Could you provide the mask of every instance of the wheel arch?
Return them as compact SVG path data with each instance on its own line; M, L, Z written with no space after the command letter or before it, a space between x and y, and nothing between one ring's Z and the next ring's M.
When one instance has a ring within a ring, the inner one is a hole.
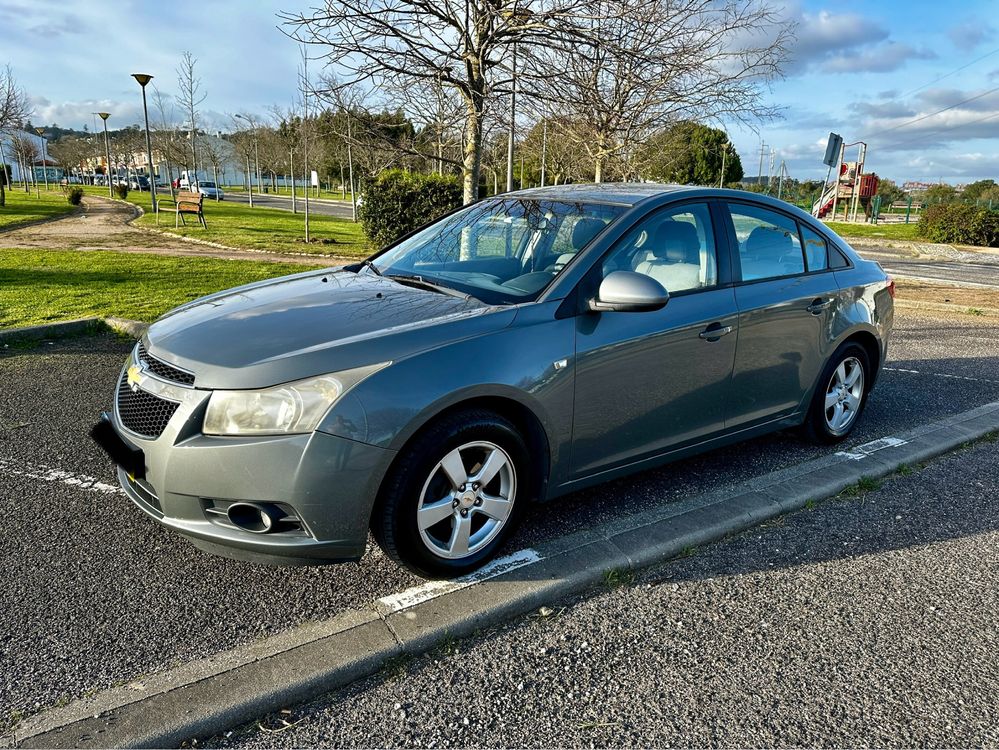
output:
M531 458L541 458L530 462L532 492L528 500L532 502L546 497L550 477L552 458L549 438L542 421L531 407L516 398L494 393L467 396L425 413L407 430L396 436L396 443L391 447L396 451L396 455L388 467L379 483L376 501L372 513L378 508L387 481L405 454L408 447L421 438L424 433L439 421L455 414L468 411L487 411L509 420L523 437Z

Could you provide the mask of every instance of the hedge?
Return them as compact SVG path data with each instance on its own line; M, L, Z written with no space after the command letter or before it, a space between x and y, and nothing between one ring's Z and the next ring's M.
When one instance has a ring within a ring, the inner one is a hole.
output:
M984 246L999 247L999 211L967 204L952 203L930 205L925 209L920 220L920 233L927 239L937 242Z
M456 177L431 174L408 173L402 170L387 170L363 185L363 200L357 211L365 234L376 247L384 247L405 234L460 206L462 202L462 185Z

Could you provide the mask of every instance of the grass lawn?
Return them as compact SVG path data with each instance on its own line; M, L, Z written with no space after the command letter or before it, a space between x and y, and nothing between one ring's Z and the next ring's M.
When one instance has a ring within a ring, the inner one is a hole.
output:
M16 327L91 316L115 316L150 321L175 306L212 292L262 279L308 270L309 266L267 262L123 253L107 251L19 250L0 249L0 328Z
M137 226L157 228L182 235L220 243L234 248L283 252L328 254L347 257L366 257L371 251L359 225L346 219L310 214L310 234L313 240L310 244L304 243L304 216L273 208L253 207L235 202L204 200L204 211L208 229L202 229L194 216L186 216L188 225L174 229L175 217L171 212L160 213L159 224L152 212L149 192L131 191L127 200L141 207L148 212L136 222ZM88 186L86 190L88 194L107 196L107 188ZM336 241L328 244L315 242L316 238ZM169 197L169 193L158 193L159 198Z
M64 215L72 211L73 207L68 202L65 194L56 186L47 191L41 188L40 197L36 197L34 188L29 195L19 188L5 190L6 206L0 208L0 230L12 225Z
M924 239L920 236L918 222L912 222L908 224L880 224L876 225L860 223L836 222L825 222L829 228L844 238L874 238L891 239L907 241L921 241Z

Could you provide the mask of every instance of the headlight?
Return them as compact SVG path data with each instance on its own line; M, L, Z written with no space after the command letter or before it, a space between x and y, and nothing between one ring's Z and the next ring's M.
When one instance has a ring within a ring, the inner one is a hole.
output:
M214 391L210 397L204 422L203 433L209 435L268 435L306 433L313 431L333 404L348 390L375 372L391 363L386 362L254 391Z

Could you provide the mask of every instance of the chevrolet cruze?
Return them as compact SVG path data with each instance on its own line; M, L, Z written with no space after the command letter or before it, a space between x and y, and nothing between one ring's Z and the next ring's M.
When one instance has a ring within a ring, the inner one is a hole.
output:
M506 542L528 503L550 501L580 488L733 442L792 426L820 444L843 440L856 425L885 357L892 323L894 284L876 263L864 260L820 222L786 203L738 191L636 184L547 187L503 195L459 209L360 263L256 283L198 299L163 316L150 327L125 363L112 402L92 433L117 464L121 485L139 509L207 551L266 562L313 563L360 558L370 530L388 555L424 576L458 576L483 564Z

